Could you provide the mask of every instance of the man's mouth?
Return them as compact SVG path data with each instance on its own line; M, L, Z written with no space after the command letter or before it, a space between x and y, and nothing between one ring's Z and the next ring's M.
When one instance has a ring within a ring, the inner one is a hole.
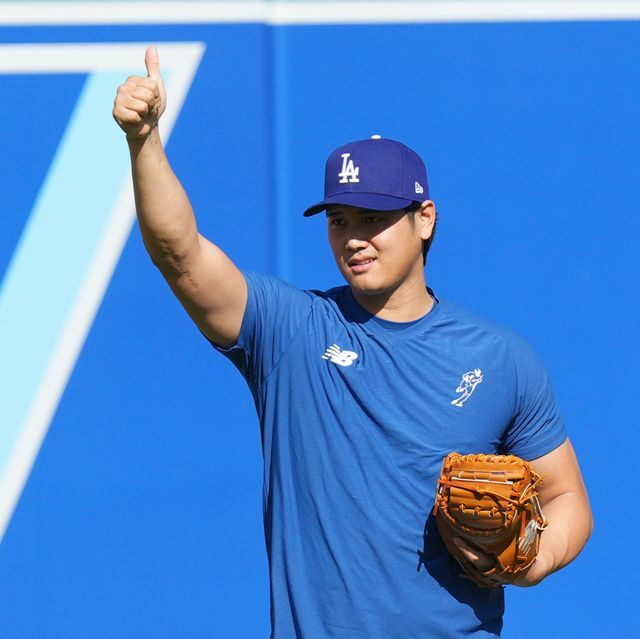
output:
M369 269L369 265L375 261L375 258L353 258L348 261L348 265L354 273L362 273Z

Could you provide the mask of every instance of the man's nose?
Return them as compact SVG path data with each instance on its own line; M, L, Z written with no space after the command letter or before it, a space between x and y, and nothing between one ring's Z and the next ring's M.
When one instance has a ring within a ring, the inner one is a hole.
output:
M369 243L367 239L363 236L359 236L356 234L347 241L346 248L351 251L355 251L360 250L367 247Z

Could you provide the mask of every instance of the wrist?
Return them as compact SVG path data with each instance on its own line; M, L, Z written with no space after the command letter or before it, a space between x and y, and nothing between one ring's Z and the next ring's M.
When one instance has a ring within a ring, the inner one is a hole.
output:
M129 147L132 152L139 152L143 147L157 144L161 144L161 142L157 125L154 125L146 136L133 135L127 134L126 136L126 140Z

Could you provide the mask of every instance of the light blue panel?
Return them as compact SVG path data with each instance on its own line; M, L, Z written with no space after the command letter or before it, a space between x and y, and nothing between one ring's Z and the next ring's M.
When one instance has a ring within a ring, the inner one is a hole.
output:
M29 213L33 207L85 83L86 75L72 74L32 74L26 75L0 74L0 122L12 125L2 127L2 140L0 155L0 192L2 196L2 211L0 215L0 286L18 242L28 221ZM42 112L41 102L43 94L47 96L46 117L38 117Z
M122 149L121 138L105 106L113 102L113 88L121 81L123 73L96 73L88 78L7 271L0 292L0 389L0 413L2 420L0 431L0 470L4 467L32 401L43 380L43 376L97 246L107 225L128 169L128 158Z

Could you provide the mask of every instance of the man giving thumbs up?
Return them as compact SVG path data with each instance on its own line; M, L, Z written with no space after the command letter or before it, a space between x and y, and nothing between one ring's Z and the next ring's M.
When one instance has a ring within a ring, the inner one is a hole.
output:
M503 453L525 458L544 480L538 496L547 521L536 559L518 579L517 586L535 585L576 558L592 530L592 517L580 471L545 368L530 347L514 334L438 297L426 284L424 264L436 224L436 208L429 195L426 167L417 153L404 144L377 135L336 148L326 162L324 199L305 210L305 216L325 211L327 236L337 267L347 284L324 291L303 291L272 276L238 270L226 255L199 233L190 202L167 161L156 125L166 106L157 50L152 46L146 52L147 77L131 77L118 89L113 115L128 137L137 211L144 242L151 257L193 320L218 350L235 364L251 389L260 420L264 466L264 526L270 573L272 639L329 638L405 639L423 637L488 639L500 635L504 605L502 586L484 589L466 579L434 528L432 511L443 457L451 451L488 454ZM467 546L459 546L465 561L483 572L497 571L496 559ZM251 197L234 209L240 233L252 224Z

